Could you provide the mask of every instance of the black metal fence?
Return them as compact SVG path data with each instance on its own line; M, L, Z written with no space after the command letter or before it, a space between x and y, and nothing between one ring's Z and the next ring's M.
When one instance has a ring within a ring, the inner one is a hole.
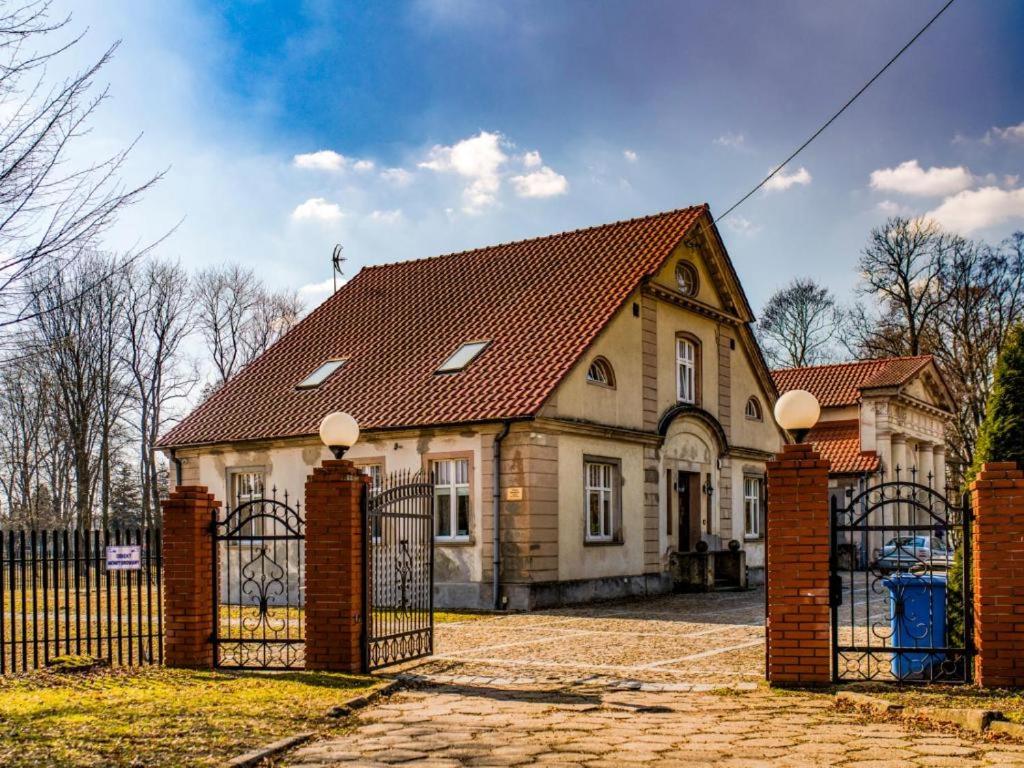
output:
M363 668L368 671L432 654L433 648L434 483L431 476L423 473L392 472L378 487L364 495L364 546L363 569L364 587Z
M304 628L305 624L304 584L305 523L300 501L291 506L287 491L280 500L275 487L271 497L262 497L241 503L233 510L226 508L215 517L213 529L214 626L213 639L216 666L224 668L292 669L303 667L305 662Z
M963 683L971 681L971 614L963 608L970 603L970 506L967 498L952 498L931 487L931 476L919 483L916 470L906 472L897 467L894 480L865 478L857 490L849 489L845 506L833 505L831 529L831 581L833 672L836 682L873 680L914 683Z
M44 667L55 657L70 655L89 655L113 665L159 664L163 662L162 561L160 530L155 527L99 530L28 530L0 531L0 675Z

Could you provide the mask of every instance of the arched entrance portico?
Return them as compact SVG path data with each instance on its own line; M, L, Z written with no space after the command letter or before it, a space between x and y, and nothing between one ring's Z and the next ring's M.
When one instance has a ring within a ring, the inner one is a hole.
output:
M728 492L730 484L728 473L722 472L728 444L724 429L713 415L698 407L680 404L666 410L659 421L658 429L663 439L660 451L660 474L663 485L662 519L666 545L664 553L692 551L701 540L712 550L722 549L723 538L728 541L728 532L723 533L721 511L723 490Z

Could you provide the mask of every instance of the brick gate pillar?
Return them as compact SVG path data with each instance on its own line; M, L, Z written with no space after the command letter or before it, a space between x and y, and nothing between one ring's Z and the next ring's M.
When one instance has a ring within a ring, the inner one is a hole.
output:
M766 652L767 679L772 683L827 684L831 681L831 656L829 591L830 517L828 494L829 463L814 452L809 444L786 445L767 467L768 498L767 513L766 580L767 599Z
M369 477L360 473L349 460L327 460L308 477L305 486L305 669L359 673L362 667L361 642L363 604L363 561L362 542L363 528L361 501L364 486L369 483Z
M180 486L163 501L162 549L164 574L164 657L166 666L185 668L212 668L214 663L212 639L213 627L213 567L212 530L213 512L221 506L205 486Z
M1024 687L1024 474L1014 462L985 463L970 488L973 510L971 566L972 572L975 660L975 681L982 687Z

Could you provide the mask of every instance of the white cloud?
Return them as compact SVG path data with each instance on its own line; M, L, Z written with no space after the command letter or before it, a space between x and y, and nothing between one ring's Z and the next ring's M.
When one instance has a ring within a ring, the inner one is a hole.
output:
M300 287L298 291L300 297L306 306L307 310L319 305L324 300L333 294L334 290L334 278L332 277L320 282L306 284ZM338 285L339 289L347 281L346 278L338 278Z
M1024 188L1008 190L991 186L973 190L966 190L946 199L936 208L926 215L933 219L946 229L965 234L1010 220L1024 219Z
M714 139L713 143L719 146L729 147L735 149L742 149L745 144L745 136L741 133L726 133Z
M540 153L537 151L528 151L522 157L523 165L527 168L534 168L542 165L542 159Z
M293 159L293 163L297 168L320 170L335 171L339 171L343 170L349 160L346 157L332 150L321 150L315 152L295 155Z
M989 134L994 135L995 137L1005 141L1024 141L1024 120L1020 123L1013 126L1008 126L1004 128L994 127L990 130Z
M730 215L725 222L730 229L740 235L752 236L761 231L761 226L756 224L741 216L735 215Z
M309 199L297 206L291 214L293 220L314 220L327 222L340 220L344 215L340 207L335 203L331 203L320 197Z
M293 157L293 165L298 168L309 170L316 170L334 172L340 172L350 167L359 172L366 172L374 169L375 165L373 161L368 159L353 159L332 150L321 150L309 153L297 154Z
M420 162L419 167L439 172L453 172L470 181L463 191L463 212L476 213L495 204L501 183L500 171L509 158L502 149L503 137L498 133L482 131L478 135L458 142L451 146L436 145L431 149L428 161Z
M396 167L381 170L380 177L384 180L399 187L405 187L412 183L413 179L413 174L404 168Z
M392 210L375 210L370 213L369 217L372 221L387 224L394 224L401 220L403 215L400 209Z
M876 204L876 209L888 216L897 216L908 217L912 215L912 210L907 206L903 205L891 200L886 199Z
M633 163L637 161L638 157L637 153L630 149L626 149L622 151L624 157L628 162Z
M798 170L790 174L786 174L782 169L763 186L766 191L784 191L795 185L809 185L812 180L812 176L802 165Z
M512 177L511 179L517 195L521 197L538 198L545 198L565 194L568 190L568 180L563 176L553 171L550 167L544 166L540 170L526 174Z
M964 166L948 167L932 167L926 170L921 168L917 160L913 159L902 163L896 167L879 169L872 172L870 178L870 186L874 189L918 196L944 196L957 193L968 188L974 181L972 174Z

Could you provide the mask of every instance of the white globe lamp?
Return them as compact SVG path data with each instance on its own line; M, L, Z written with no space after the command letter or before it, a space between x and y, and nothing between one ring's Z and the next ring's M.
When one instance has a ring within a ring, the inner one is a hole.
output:
M780 426L792 434L795 442L800 443L805 439L807 433L817 422L820 416L820 405L816 397L808 391L796 389L786 392L777 400L774 410L775 419Z
M355 419L348 413L338 411L331 413L324 417L319 426L319 435L323 443L329 448L336 459L341 459L347 450L357 442L360 432L359 426Z

